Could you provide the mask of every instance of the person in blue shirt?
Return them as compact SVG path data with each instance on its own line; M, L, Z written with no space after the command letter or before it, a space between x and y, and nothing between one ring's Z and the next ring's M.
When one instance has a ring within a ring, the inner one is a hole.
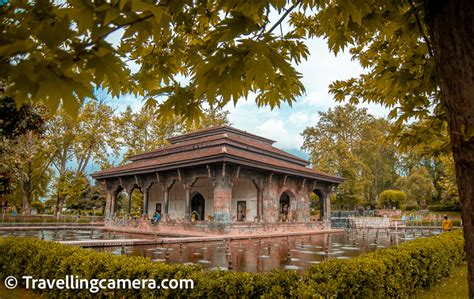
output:
M155 224L160 220L161 216L159 212L157 210L154 214L154 215L151 221L153 225L154 224Z

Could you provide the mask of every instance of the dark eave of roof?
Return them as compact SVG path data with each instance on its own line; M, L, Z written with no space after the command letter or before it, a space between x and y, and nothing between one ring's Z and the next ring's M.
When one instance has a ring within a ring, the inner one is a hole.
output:
M150 173L174 170L174 169L192 167L219 162L229 162L255 169L270 171L278 173L306 178L315 179L327 182L336 183L342 183L345 179L335 176L314 170L306 167L295 165L290 167L286 167L284 162L279 163L275 158L265 157L261 157L258 162L254 157L255 154L242 152L241 150L228 148L225 151L219 150L223 147L218 147L214 149L212 154L185 160L180 159L168 163L147 165L137 165L137 167L133 167L133 164L142 164L140 163L131 163L107 170L99 172L93 174L92 177L96 179L101 179L127 176Z

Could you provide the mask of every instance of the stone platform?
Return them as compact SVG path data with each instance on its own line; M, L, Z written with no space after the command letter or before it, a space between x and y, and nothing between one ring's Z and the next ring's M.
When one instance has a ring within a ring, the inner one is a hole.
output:
M236 222L230 223L203 221L187 222L170 221L164 222L160 222L154 225L150 221L139 219L137 220L119 220L106 222L105 229L126 232L138 232L158 235L175 236L198 236L221 235L258 235L272 233L282 234L304 232L317 232L331 230L330 225L324 221L306 222L279 222L275 223L255 222Z
M342 233L344 230L329 229L331 230L313 231L305 231L281 233L253 234L231 234L221 235L203 236L205 235L197 236L165 237L157 235L155 239L116 239L94 240L62 241L56 241L59 243L84 247L110 247L125 246L146 245L169 244L189 243L208 242L223 241L260 239L284 237L309 235L329 233ZM132 231L122 228L106 228L106 230L110 230L116 232L121 232L137 234L144 234L148 235L152 232L146 231L140 231L136 230Z

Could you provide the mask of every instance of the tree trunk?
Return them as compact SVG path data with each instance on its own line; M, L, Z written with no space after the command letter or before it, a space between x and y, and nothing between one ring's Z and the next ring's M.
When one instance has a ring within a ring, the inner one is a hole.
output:
M22 215L29 215L30 213L31 192L31 180L28 178L22 182Z
M474 196L473 192L474 186L474 25L474 5L472 0L444 1L438 0L426 0L425 6L426 22L430 31L432 47L437 64L440 82L441 91L448 123L456 171L457 183L462 206L462 216L468 264L468 274L470 298L474 298Z

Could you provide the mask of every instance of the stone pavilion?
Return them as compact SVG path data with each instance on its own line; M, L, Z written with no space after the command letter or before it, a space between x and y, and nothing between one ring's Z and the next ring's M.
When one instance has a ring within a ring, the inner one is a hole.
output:
M329 195L342 182L343 178L309 168L308 161L281 150L273 146L274 141L228 126L220 126L200 130L167 139L171 145L155 150L129 157L130 163L94 173L92 177L102 183L106 191L106 209L105 213L107 225L118 225L117 208L117 197L120 192L126 192L128 196L128 210L130 214L132 191L137 187L143 194L143 214L152 215L157 211L161 214L161 221L150 229L174 230L213 233L227 233L271 231L292 231L300 229L330 229L330 206ZM310 217L310 196L313 192L319 196L320 218Z

